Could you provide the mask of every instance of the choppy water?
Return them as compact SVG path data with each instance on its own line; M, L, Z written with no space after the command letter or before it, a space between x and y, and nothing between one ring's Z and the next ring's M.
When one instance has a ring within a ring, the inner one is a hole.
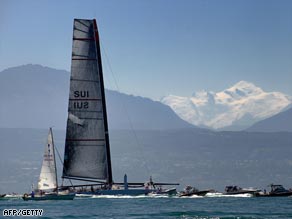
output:
M84 218L88 219L107 218L123 218L133 219L162 218L201 219L226 219L269 218L292 218L292 197L259 198L244 196L224 197L215 194L210 197L173 198L165 197L147 197L143 196L137 197L112 197L108 196L88 198L77 198L72 201L41 201L37 202L31 201L24 201L20 199L0 200L0 209L1 211L0 218L2 218L3 209L22 209L26 208L33 209L43 209L44 211L42 218ZM9 218L21 218L19 217L6 217Z

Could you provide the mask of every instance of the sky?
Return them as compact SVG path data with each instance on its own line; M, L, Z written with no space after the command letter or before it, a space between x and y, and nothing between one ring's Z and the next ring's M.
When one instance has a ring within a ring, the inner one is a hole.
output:
M54 0L25 0L21 1L13 0L0 0L0 71L7 68L31 63L70 71L73 18L97 18L101 42L105 84L107 88L122 92L151 98L157 100L166 95L190 96L196 91L204 90L217 92L227 88L241 80L245 80L253 83L267 91L279 91L292 96L292 1L278 0L131 0L109 0L105 1L91 0L60 1Z

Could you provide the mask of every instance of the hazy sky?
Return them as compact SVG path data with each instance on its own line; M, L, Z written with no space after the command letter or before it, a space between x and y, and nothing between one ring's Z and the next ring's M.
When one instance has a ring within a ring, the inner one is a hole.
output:
M144 96L156 99L169 94L189 96L195 91L204 90L219 91L228 87L241 80L246 80L252 82L268 91L280 91L292 96L292 1L277 0L273 1L265 0L209 0L133 0L81 1L25 0L21 1L11 0L0 0L0 71L8 67L31 63L62 69L70 70L73 18L97 18L103 50L103 61L106 87L116 90L105 52L121 92Z

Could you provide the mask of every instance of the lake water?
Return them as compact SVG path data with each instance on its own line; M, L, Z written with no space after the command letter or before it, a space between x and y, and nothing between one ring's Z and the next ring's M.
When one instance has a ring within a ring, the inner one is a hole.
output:
M142 196L138 197L105 197L83 198L76 198L72 201L25 201L18 199L0 200L0 209L1 211L0 218L3 218L3 213L3 209L43 209L43 214L41 218L55 218L59 219L68 218L84 218L92 219L115 218L142 219L163 218L200 219L241 219L254 218L292 218L292 197L277 197L273 198L263 197L259 198L242 196L243 197L195 197L187 198L165 197L149 197ZM27 217L4 217L5 218L29 218Z

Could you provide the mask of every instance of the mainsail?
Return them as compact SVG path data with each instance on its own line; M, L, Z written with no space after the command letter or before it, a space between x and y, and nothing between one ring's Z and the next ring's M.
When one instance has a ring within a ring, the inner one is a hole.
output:
M103 180L112 185L112 176L109 141L106 108L103 78L101 57L98 32L96 21L94 20L74 19L71 73L68 113L63 172L63 178L80 179L78 180L94 179Z
M47 143L45 146L43 161L40 175L38 183L38 189L43 190L49 190L57 188L57 176L56 169L55 154L53 138L52 129L50 128L48 136Z

